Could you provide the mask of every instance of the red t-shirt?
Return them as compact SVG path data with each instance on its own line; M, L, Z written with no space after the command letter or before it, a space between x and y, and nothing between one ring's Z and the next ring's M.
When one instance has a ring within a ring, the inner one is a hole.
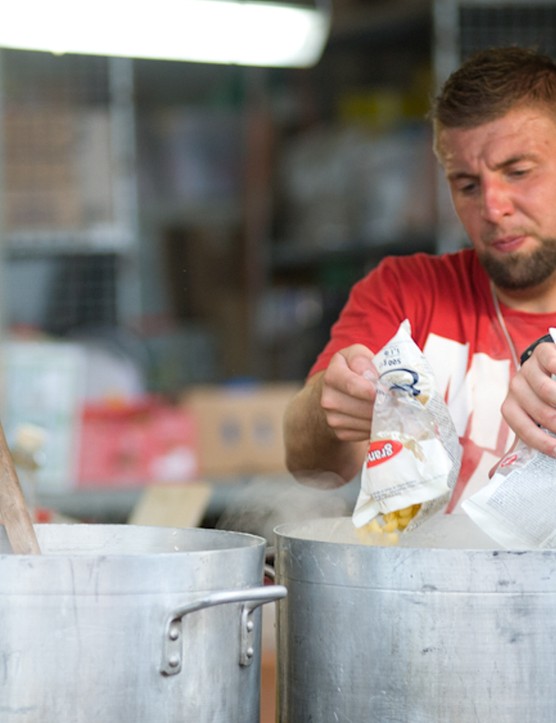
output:
M334 353L355 343L361 343L376 353L393 336L404 319L409 319L414 340L423 351L433 369L438 388L446 400L463 447L462 467L450 510L488 481L488 472L514 440L500 413L500 406L506 394L510 376L515 373L510 347L496 313L488 278L472 249L466 249L455 253L435 256L422 253L401 257L388 257L353 287L346 305L331 331L330 340L313 365L310 374L325 369ZM556 314L532 314L513 310L500 304L505 324L518 355L537 338L547 333L550 326L556 326Z

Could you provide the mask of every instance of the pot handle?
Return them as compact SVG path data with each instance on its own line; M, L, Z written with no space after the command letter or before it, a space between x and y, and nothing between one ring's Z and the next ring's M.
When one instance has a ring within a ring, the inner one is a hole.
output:
M240 625L240 666L247 666L251 664L254 655L253 640L255 632L255 626L252 614L259 606L286 597L287 589L280 585L266 585L243 590L225 590L216 592L188 603L172 611L167 618L164 633L162 661L160 671L162 675L173 675L180 672L182 665L183 648L182 641L182 620L185 615L207 608L223 604L236 603L245 603L241 606Z

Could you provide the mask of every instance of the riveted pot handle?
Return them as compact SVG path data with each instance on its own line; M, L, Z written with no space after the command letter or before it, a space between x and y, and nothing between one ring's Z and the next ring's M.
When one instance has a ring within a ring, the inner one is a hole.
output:
M160 671L162 675L173 675L180 672L182 665L183 648L182 639L182 619L187 615L203 609L223 604L242 603L240 619L240 665L245 666L251 664L254 654L253 641L255 632L252 614L259 606L286 597L287 589L280 585L266 585L243 590L227 590L219 591L197 599L175 609L169 614L165 625L163 645L163 656Z

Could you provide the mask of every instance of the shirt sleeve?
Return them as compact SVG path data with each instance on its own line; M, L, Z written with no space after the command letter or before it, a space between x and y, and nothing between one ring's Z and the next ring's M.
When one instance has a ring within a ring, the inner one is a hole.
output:
M410 276L406 276L404 284L400 274L400 262L407 258L388 257L353 286L347 301L338 319L331 328L329 340L309 371L309 376L326 369L333 355L340 350L354 344L362 344L375 353L395 334L401 322L408 317L408 309L413 287Z

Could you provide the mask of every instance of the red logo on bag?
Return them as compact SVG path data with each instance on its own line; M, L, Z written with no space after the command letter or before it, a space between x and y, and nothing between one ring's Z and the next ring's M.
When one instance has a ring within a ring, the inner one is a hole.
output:
M507 467L516 462L518 458L518 454L514 453L506 457L500 462L499 467L502 468Z
M370 443L367 454L366 463L366 467L369 468L384 463L399 453L403 448L402 443L396 440L375 440Z

